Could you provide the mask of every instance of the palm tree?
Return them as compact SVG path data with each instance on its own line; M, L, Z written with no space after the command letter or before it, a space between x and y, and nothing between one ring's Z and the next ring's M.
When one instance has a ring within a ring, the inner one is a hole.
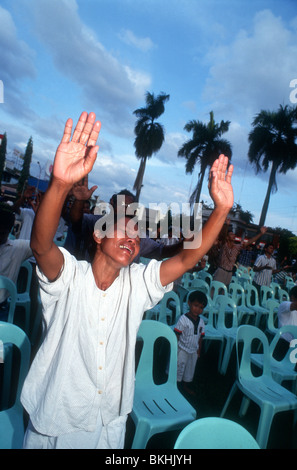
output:
M277 190L276 176L277 172L285 174L288 170L296 168L297 162L297 146L296 142L297 134L297 108L280 105L279 109L275 112L262 110L255 118L252 123L253 129L250 133L248 139L250 144L248 154L249 161L254 165L257 173L262 170L265 172L271 167L267 191L263 205L259 222L260 227L264 225L268 209L271 193L276 192Z
M213 112L211 110L210 115L210 119L208 124L198 121L192 120L187 123L184 128L188 132L192 132L193 138L184 143L178 152L178 156L187 158L186 167L186 174L192 174L195 166L199 161L200 167L200 171L198 175L198 182L190 198L191 206L195 203L199 202L204 178L207 167L211 167L214 162L222 152L231 159L232 154L231 145L227 140L221 138L222 134L228 131L230 123L230 121L224 121L222 120L220 124L215 123Z
M141 191L144 174L147 159L160 150L165 138L165 134L163 126L154 120L159 118L165 111L165 102L169 100L170 96L162 92L156 98L153 93L146 92L146 107L137 109L134 112L138 119L137 119L134 131L136 136L134 143L136 151L136 157L140 160L140 164L133 188L136 192L136 201L139 201L139 197Z

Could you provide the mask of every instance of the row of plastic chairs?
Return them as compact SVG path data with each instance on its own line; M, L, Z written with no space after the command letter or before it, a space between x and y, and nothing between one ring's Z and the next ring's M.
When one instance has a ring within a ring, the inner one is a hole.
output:
M239 424L227 419L211 417L196 420L196 411L192 406L178 390L176 381L177 363L177 342L176 337L169 325L161 324L156 325L156 320L143 320L138 333L138 339L142 341L143 345L136 373L135 391L133 407L131 415L135 425L135 432L132 444L132 449L145 449L150 438L158 433L177 430L181 430L173 449L259 449L259 445L247 430ZM166 381L158 385L154 379L154 367L156 351L156 344L161 338L170 344L170 351L168 361L168 377Z
M8 300L9 308L7 321L11 323L15 323L15 318L16 308L22 317L20 319L22 328L30 339L32 345L37 342L38 335L41 319L41 306L38 298L37 303L38 307L35 313L35 318L31 320L31 302L30 291L33 272L33 268L29 261L24 261L21 265L16 285L10 278L0 275L0 289L4 289L7 290L9 295Z
M293 411L297 409L297 395L280 384L285 380L291 380L293 383L293 390L296 391L296 380L295 363L292 359L290 348L282 361L276 361L273 357L273 352L280 337L285 333L290 332L293 338L297 338L297 326L289 326L283 327L279 330L270 346L267 338L264 332L254 326L248 325L243 325L238 328L236 338L237 372L237 376L222 410L221 417L225 416L229 405L236 391L239 390L243 393L243 398L239 413L240 416L244 416L248 409L249 404L251 400L260 407L260 415L257 432L256 440L261 448L266 448L273 419L276 413L289 410ZM260 342L263 349L263 353L257 353L253 352L256 340ZM254 364L262 367L262 374L254 373L253 368ZM296 411L294 414L294 426L296 422Z

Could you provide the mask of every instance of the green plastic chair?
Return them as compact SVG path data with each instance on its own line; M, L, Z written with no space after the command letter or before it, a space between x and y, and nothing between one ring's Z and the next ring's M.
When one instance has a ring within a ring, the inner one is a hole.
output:
M191 423L182 430L177 439L174 446L174 449L261 449L254 438L244 427L237 423L227 419L216 417L205 417L197 420Z
M297 339L297 326L290 325L286 325L278 329L273 339L270 344L269 349L269 354L271 371L273 379L278 383L281 384L285 381L289 381L292 382L292 386L291 390L296 396L297 390L297 373L295 370L296 363L291 360L291 354L292 350L289 348L287 353L285 355L281 360L277 360L273 355L278 342L284 333L290 333L291 339ZM263 366L263 354L259 354L253 353L251 357L252 362L260 368L264 367Z
M259 298L257 288L251 284L246 284L245 288L246 300L246 306L255 312L255 326L259 328L262 323L263 317L266 321L269 313L269 310L266 308L261 306L259 302ZM265 329L266 327L266 322L265 324Z
M268 286L261 286L260 291L260 299L259 299L261 307L267 308L267 301L270 299L274 299L274 290L272 287Z
M227 370L233 348L235 344L238 326L237 312L237 308L235 302L230 298L223 295L217 295L215 305L218 309L218 314L217 329L223 336L225 340L225 346L223 355L219 371L223 375L225 375ZM230 313L231 315L231 321L230 327L226 325L227 314L230 321Z
M135 391L133 408L131 416L135 424L135 433L132 445L132 449L145 449L149 440L154 434L168 431L181 429L196 418L196 411L178 390L177 385L177 339L175 334L169 326L162 323L151 320L143 320L138 332L138 339L143 339L143 345L136 373ZM154 358L155 342L160 339L164 339L168 341L170 345L170 356L168 364L168 380L164 383L156 384L153 377Z
M220 342L220 346L218 360L218 370L220 370L223 354L225 343L225 337L222 331L217 328L217 319L215 319L215 315L219 312L217 306L212 305L208 312L208 320L205 326L205 336L203 341L204 345L203 347L205 352L207 352L210 345L213 341Z
M203 292L208 295L209 295L210 287L208 283L202 279L196 278L195 277L191 283L190 289L193 290L199 290Z
M178 319L181 314L180 301L178 294L173 291L169 291L171 292L166 292L160 302L151 309L145 312L145 319L150 320L154 320L171 325L175 322L175 319ZM173 314L175 309L175 315Z
M267 326L265 331L266 335L274 336L278 331L277 322L278 322L277 315L278 308L280 304L279 303L276 299L268 299L266 306L266 307L269 311L267 319Z
M15 345L20 350L20 364L18 378L14 403L8 409L0 410L0 449L21 449L23 445L24 431L24 421L23 408L20 401L20 396L24 381L29 369L31 348L30 343L24 331L15 325L5 322L0 322L0 340L5 344ZM5 377L2 386L2 390L8 387L11 391L12 389L11 384L6 384ZM18 375L14 369L14 378ZM4 365L5 363L5 349L4 351Z
M213 276L208 272L204 270L202 270L196 273L196 277L199 279L201 279L208 283L210 285L213 279Z
M236 341L237 361L237 378L231 389L220 416L224 417L228 407L236 391L240 390L244 396L239 413L242 417L247 411L250 400L254 401L261 409L256 439L261 448L266 448L274 415L280 412L297 409L297 397L292 393L275 381L272 377L269 354L269 343L264 333L260 329L250 325L243 325L238 328ZM263 348L263 365L262 374L255 376L252 370L252 346L256 341L261 341ZM243 343L241 359L239 345Z
M210 289L210 295L214 301L218 294L219 295L224 295L228 296L228 291L226 285L222 282L214 280L211 282Z
M10 323L13 323L14 319L17 295L17 289L15 283L7 277L0 275L0 289L5 289L8 291L9 297L8 296L9 304L8 319L6 320Z
M285 290L283 289L279 289L278 294L278 299L280 303L284 301L289 301L290 299L289 293Z
M238 319L238 324L245 323L249 323L250 319L250 318L255 316L255 312L251 309L246 306L245 293L244 289L241 284L240 284L236 282L231 282L228 287L228 292L230 297L235 303L237 307Z

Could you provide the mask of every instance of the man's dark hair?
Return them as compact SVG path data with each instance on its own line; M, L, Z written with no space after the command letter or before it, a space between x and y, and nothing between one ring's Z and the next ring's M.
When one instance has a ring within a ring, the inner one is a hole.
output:
M119 192L111 196L110 203L114 206L116 205L117 201L117 197L120 196L127 196L131 197L135 202L135 195L133 193L126 189L124 189Z
M204 292L197 290L191 292L188 297L188 302L192 303L192 302L196 301L204 305L204 307L206 306L208 302L207 297Z
M292 287L289 292L290 299L292 297L294 297L296 300L297 298L297 285L293 287Z

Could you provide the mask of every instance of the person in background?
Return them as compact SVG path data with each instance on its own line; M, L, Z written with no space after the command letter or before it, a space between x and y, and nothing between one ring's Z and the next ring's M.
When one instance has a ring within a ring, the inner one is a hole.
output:
M193 391L190 384L192 383L195 371L197 360L200 357L202 345L202 341L205 334L205 324L201 316L202 313L207 304L207 296L202 292L197 290L190 293L188 299L189 311L180 317L174 329L177 336L178 342L177 371L177 379L179 387L188 393L193 394Z

